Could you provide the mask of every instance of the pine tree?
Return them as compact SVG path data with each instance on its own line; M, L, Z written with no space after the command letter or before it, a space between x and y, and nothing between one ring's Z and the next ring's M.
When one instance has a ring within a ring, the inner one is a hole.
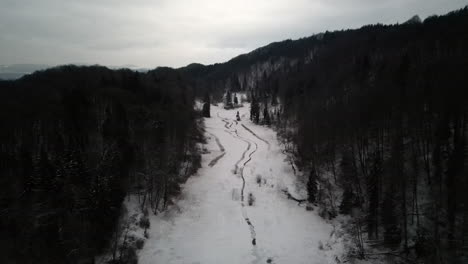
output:
M278 103L277 97L278 95L278 91L279 87L278 80L275 80L272 93L271 100L271 104L272 106L276 106Z
M353 207L357 207L359 203L358 201L358 197L353 189L353 182L356 177L357 172L355 166L353 162L353 157L351 152L345 151L342 158L340 165L341 171L341 177L340 179L343 185L343 194L341 203L339 209L341 214L350 214Z
M271 122L270 119L268 108L267 104L265 104L264 112L263 113L264 119L264 123L268 125L270 125Z
M202 113L203 117L209 118L210 116L210 97L208 93L205 94L205 95L203 107Z
M261 121L260 120L259 108L257 104L257 109L255 117L255 121L257 124Z
M242 86L242 90L245 90L243 91L247 90L248 86L247 80L245 75L244 74Z
M254 110L255 98L252 91L251 90L251 94L250 96L251 100L250 111L250 120L253 121L254 119Z
M345 185L341 203L339 207L339 210L341 214L350 214L356 202L356 196L353 191L351 187L349 185Z
M39 188L43 190L44 191L48 191L52 189L53 189L53 187L55 176L55 171L51 162L50 161L46 152L43 147L41 151L39 159L38 159L36 172L37 178L36 178Z
M258 124L260 120L260 108L256 97L252 94L252 99L250 115L250 119L256 123Z
M238 105L238 99L236 94L234 94L233 99L234 105Z
M368 235L369 239L378 238L378 218L379 196L379 181L380 175L382 171L380 158L380 154L375 154L374 165L372 169L367 178L366 184L367 188L368 198L369 202L368 203L368 212L367 219L368 231Z
M317 175L315 169L316 168L313 168L310 173L307 185L308 198L308 202L311 203L316 203L316 197L318 189L317 188Z
M228 90L226 94L226 105L224 105L228 108L232 108L233 104L232 103L232 95L230 91Z
M392 185L389 190L385 193L385 195L382 206L382 222L384 229L384 242L387 244L397 244L401 242L401 232L398 223L396 212L396 208L397 204L395 198L395 189Z

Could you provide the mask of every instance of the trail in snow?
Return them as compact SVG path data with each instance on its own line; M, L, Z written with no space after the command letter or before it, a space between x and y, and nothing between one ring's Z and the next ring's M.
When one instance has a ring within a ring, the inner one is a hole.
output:
M245 197L244 193L246 185L246 181L244 175L244 169L247 164L251 161L252 157L253 154L257 151L258 147L258 146L254 141L255 149L248 155L248 159L243 163L243 167L240 170L241 177L243 182L241 192L241 194L242 214L245 220L249 227L251 233L252 243L255 246L257 242L256 239L256 235L255 228L251 221L248 217L248 215L244 207L245 207ZM245 141L248 142L248 141L239 137L240 138ZM249 141L249 149L251 145ZM249 199L251 199L250 196ZM253 194L248 194L251 195Z
M237 161L234 167L234 174L238 174L239 166L239 165L244 159L246 154L251 148L251 142L248 141L237 136L237 130L236 132L236 136L243 141L248 144L248 146L242 154L241 158ZM245 167L245 164L244 165Z
M235 119L237 110L243 118L250 111L247 106L234 110L226 110L220 107L212 106L212 111L218 113L211 118L205 119L206 134L209 135L206 147L210 153L202 155L202 168L183 185L181 195L170 209L163 213L150 217L151 227L148 231L149 237L139 255L139 263L144 264L162 263L173 264L216 264L220 263L233 264L243 263L312 264L335 263L335 255L340 255L340 247L334 244L331 226L318 216L316 211L307 211L295 202L286 198L282 191L286 189L296 197L304 197L303 190L296 190L296 181L292 167L279 145L275 132L268 128L256 125L244 119L237 123ZM249 206L249 195L256 201Z
M208 166L212 167L222 158L223 158L226 153L224 152L218 156L211 161L210 162L208 165Z
M245 197L244 192L246 183L243 170L246 165L251 161L253 154L258 150L258 146L254 141L255 149L248 155L248 159L243 163L243 165L240 169L240 176L242 180L241 197L242 215L246 222L249 228L251 235L252 246L256 246L257 242L256 241L256 237L255 228L251 221L248 217L247 213L245 209ZM241 161L245 159L245 154L250 150L252 145L250 141L238 135L237 130L238 129L234 129L234 131L226 130L225 131L234 137L239 139L248 144L248 146L242 154L242 157L235 163L234 173L237 174L238 170L238 166ZM225 128L231 128L234 123L237 125L237 121L232 122L227 119L220 116L218 111L217 115L225 124ZM237 135L233 135L234 132Z
M215 135L211 133L208 132L206 133L214 137L219 148L221 152L224 152L225 150L224 146L221 143L218 137Z
M270 147L270 143L266 140L260 137L246 126L243 123L242 126L243 127L254 136L268 145L268 147Z
M206 133L214 137L217 144L219 148L222 153L220 155L216 157L212 160L210 162L208 165L208 166L212 167L222 158L223 158L226 153L225 154L225 149L223 145L221 143L218 137L215 135L211 133L208 132Z

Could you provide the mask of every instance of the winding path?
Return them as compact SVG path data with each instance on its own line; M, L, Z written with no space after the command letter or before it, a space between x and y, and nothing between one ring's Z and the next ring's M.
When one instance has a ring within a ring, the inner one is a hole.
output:
M247 212L244 207L245 207L245 197L244 193L246 185L246 181L244 175L244 168L252 159L252 155L257 151L258 147L257 143L253 142L255 149L249 153L247 161L246 159L240 169L240 176L242 180L241 197L242 215L249 228L251 236L251 242L254 247L257 244L256 239L256 235L255 228L248 216ZM241 158L236 162L234 170L234 174L237 174L239 170L239 165L245 158L246 153L250 151L252 145L251 141L238 135L237 130L238 129L228 130L235 124L237 127L238 123L236 120L230 121L229 119L221 117L218 111L217 115L225 124L225 128L227 128L226 132L232 136L248 144L247 148L243 151Z
M320 245L330 244L332 227L317 215L316 211L306 211L304 206L300 207L293 201L286 198L283 192L286 188L294 197L304 197L304 190L297 189L294 163L282 151L274 132L268 128L256 125L246 118L249 109L247 103L245 107L233 110L226 110L220 107L212 106L212 118L205 118L208 152L202 157L202 167L197 174L189 178L182 188L181 194L167 212L150 217L151 227L148 231L149 237L139 254L139 263L144 264L162 263L173 264L251 264L255 263L312 264L335 263L335 251L330 249L320 250ZM237 110L242 118L241 122L236 120Z

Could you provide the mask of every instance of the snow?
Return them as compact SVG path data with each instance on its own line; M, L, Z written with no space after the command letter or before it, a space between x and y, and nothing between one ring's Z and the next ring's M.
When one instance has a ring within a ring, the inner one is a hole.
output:
M296 179L292 168L281 148L274 131L269 128L253 124L249 119L249 104L241 108L226 110L221 106L211 106L211 117L205 120L208 153L202 156L202 168L184 184L181 195L170 209L157 215L150 215L151 226L148 239L139 254L139 264L158 263L174 264L197 263L203 264L218 263L309 263L335 263L336 257L340 258L343 250L336 237L333 226L317 215L317 210L307 211L304 204L288 199L283 190L287 189L295 198L306 199L305 193L296 189ZM236 111L240 112L241 122L235 121ZM249 197L252 193L253 205L249 207Z

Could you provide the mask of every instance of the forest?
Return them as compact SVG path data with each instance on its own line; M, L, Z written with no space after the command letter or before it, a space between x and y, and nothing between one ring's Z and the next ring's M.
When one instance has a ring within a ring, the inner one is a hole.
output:
M142 74L127 70L113 71L103 67L62 66L35 73L16 81L5 81L0 83L1 104L0 109L1 135L0 146L0 204L0 263L94 263L94 257L106 249L117 227L122 201L127 193L143 193L151 210L155 213L167 207L170 197L179 193L179 184L196 171L200 163L200 157L195 145L202 140L196 112L193 107L193 92L185 80L175 70L162 68Z
M356 31L326 33L316 46L311 62L299 62L290 69L276 71L260 81L253 91L263 101L262 110L274 104L269 98L282 102L277 126L294 145L291 149L301 167L309 173L308 188L312 201L325 204L330 218L339 214L352 214L356 227L352 228L357 240L357 257L366 258L364 240L393 249L403 256L414 256L428 263L460 263L468 242L468 186L467 127L468 93L465 85L468 81L468 8L442 17L430 17L423 22L390 26L376 25L364 27ZM341 200L335 201L326 194L333 184L343 191ZM317 181L322 192L321 196L316 185ZM298 129L294 131L288 130L291 126Z
M251 96L251 121L276 128L304 175L304 182L309 191L309 201L320 205L326 218L334 218L338 215L350 215L352 219L349 231L354 234L356 247L350 255L361 259L369 257L366 252L369 247L388 247L388 254L418 259L427 263L462 263L468 243L468 158L467 154L468 74L468 7L442 16L431 16L423 21L412 19L405 23L393 25L368 25L356 30L329 32L294 41L289 40L271 44L223 64L207 66L191 65L181 70L191 73L202 85L197 89L215 92L224 86L233 91L244 90Z

